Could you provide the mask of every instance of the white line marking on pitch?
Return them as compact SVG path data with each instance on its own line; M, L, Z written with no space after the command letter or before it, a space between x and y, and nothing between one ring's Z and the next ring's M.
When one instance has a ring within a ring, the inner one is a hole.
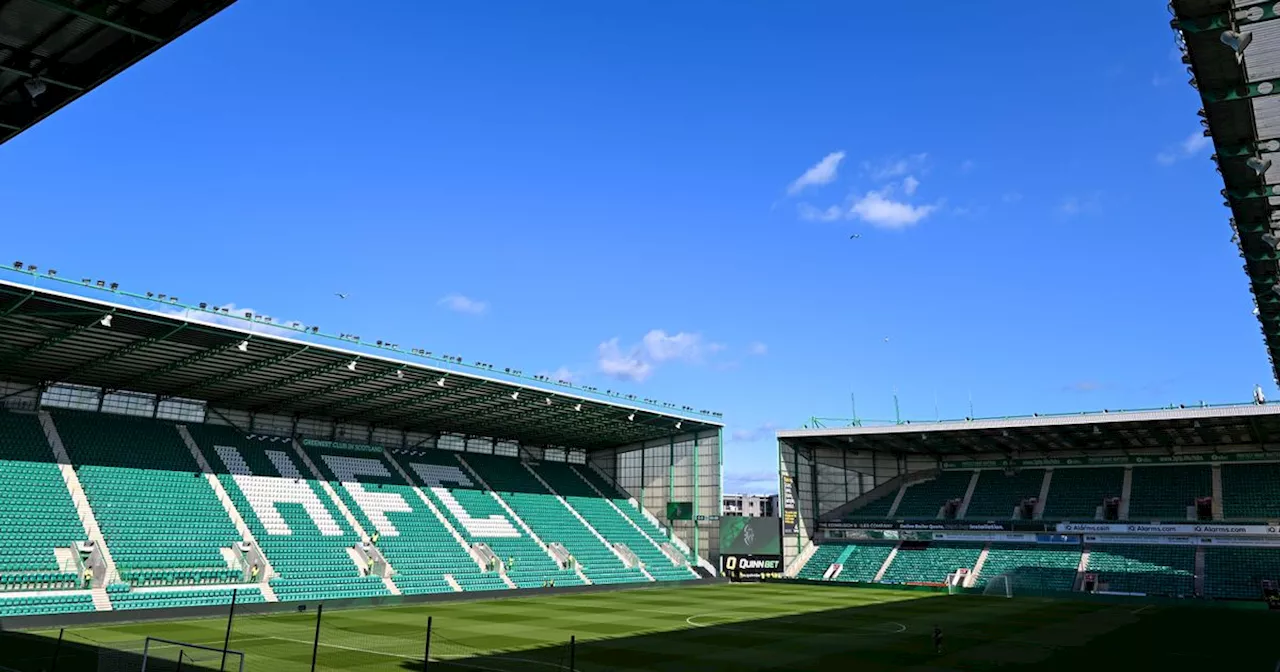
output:
M1147 605L1135 610L1134 609L1131 613L1135 615L1139 614L1148 609L1152 608L1153 605Z
M731 621L726 623L712 624L696 622L700 619L720 615L713 612L709 613L697 614L688 617L684 620L689 626L698 628L713 627L718 627L730 630L750 630L752 621ZM862 632L852 632L847 634L854 636L869 635L900 634L907 631L907 626L897 622L885 621L881 624L897 626L896 630L890 632L870 631L864 628ZM765 620L787 622L787 618L765 617ZM797 616L801 614L793 614L787 616Z

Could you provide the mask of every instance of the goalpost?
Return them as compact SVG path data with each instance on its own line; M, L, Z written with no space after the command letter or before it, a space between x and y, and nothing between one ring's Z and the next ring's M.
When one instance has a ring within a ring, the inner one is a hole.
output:
M983 595L1000 597L1013 598L1013 593L1011 583L1008 576L1004 574L989 578L984 588Z
M953 595L962 593L969 576L969 568L958 568L957 570L947 575L945 583L949 595Z
M244 672L244 654L239 651L183 642L155 637L146 637L144 645L141 672L176 672L184 668L191 669L221 669L227 672Z

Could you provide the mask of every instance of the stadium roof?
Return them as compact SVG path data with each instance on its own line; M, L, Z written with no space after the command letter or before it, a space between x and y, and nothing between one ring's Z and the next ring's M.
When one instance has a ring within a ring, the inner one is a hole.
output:
M342 348L321 341L339 339L312 330L265 324L259 319L232 318L216 311L150 300L158 309L131 308L120 301L148 302L147 298L96 288L98 283L40 276L41 282L60 282L80 291L100 291L115 298L114 302L0 280L0 379L30 386L58 382L153 394L164 398L205 400L211 407L368 423L378 427L435 433L442 432L516 440L529 444L596 449L660 439L723 426L709 414L661 410L638 403L597 399L587 390L563 384L556 390L458 370L483 366L462 364L461 358L415 354L431 364L412 362L396 345L344 343ZM245 325L210 323L211 318L226 322L242 321Z
M793 446L941 457L999 453L1026 458L1051 455L1065 451L1117 451L1126 455L1129 451L1203 452L1210 448L1230 451L1233 446L1249 446L1251 450L1280 451L1280 403L1257 405L1211 406L1048 416L1032 416L872 426L838 427L779 431L776 438Z
M84 0L0 0L0 145L232 4L235 0L140 0L118 1Z
M1226 188L1221 192L1231 212L1237 240L1258 309L1258 315L1274 373L1280 381L1280 263L1280 163L1275 162L1280 148L1280 19L1276 3L1234 2L1230 0L1171 0L1172 24L1185 46L1183 60L1202 99L1201 122L1215 145L1215 158Z

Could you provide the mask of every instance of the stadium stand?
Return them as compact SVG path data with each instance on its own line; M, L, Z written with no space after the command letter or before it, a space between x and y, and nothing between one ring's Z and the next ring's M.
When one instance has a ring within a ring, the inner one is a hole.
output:
M1209 597L1232 599L1260 599L1263 581L1280 582L1280 549L1266 548L1232 548L1211 546L1205 548L1205 571L1204 592Z
M237 605L261 603L265 601L257 587L222 588L189 590L149 589L129 590L127 585L115 584L107 589L114 610L130 610L164 608L215 606L229 604L234 590Z
M534 539L525 534L497 500L473 480L451 452L436 450L397 451L394 457L410 475L419 479L424 490L458 533L470 544L483 543L493 551L497 560L507 565L506 576L519 588L540 587L545 581L554 579L557 585L581 585L574 571L564 571ZM488 574L479 573L475 560L471 561L471 571L453 575L465 590L494 590L507 588L496 568Z
M608 500L602 499L590 483L584 480L569 464L543 462L534 470L604 537L611 542L625 544L629 550L637 556L649 574L657 580L688 580L697 578L696 574L686 566L677 566L659 547L656 542L610 504Z
M605 498L610 500L619 510L647 535L659 544L669 541L668 533L657 523L656 519L646 515L636 502L617 486L603 477L589 466L581 465L572 468L588 480ZM688 552L672 545L675 551L683 554L688 562L692 564L697 561Z
M1120 497L1123 491L1124 467L1100 467L1096 468L1059 468L1054 471L1042 514L1042 520L1093 520L1106 499L1110 497Z
M268 582L280 600L317 600L380 596L390 594L379 576L365 576L349 551L362 540L344 524L341 516L314 479L306 478L297 463L289 440L255 440L244 437L231 428L203 425L188 428L259 543L277 575Z
M1133 469L1128 516L1130 520L1150 520L1171 521L1188 519L1188 507L1194 507L1196 498L1212 495L1212 474L1209 466L1187 466L1139 467Z
M848 545L839 555L835 561L842 565L842 569L836 580L842 582L872 582L896 545L891 543L860 543Z
M1013 519L1015 508L1025 499L1039 497L1045 471L1040 469L1028 469L1009 474L996 470L987 470L981 471L965 514L965 518L1000 519Z
M1022 544L994 544L989 547L987 557L974 584L977 588L984 586L992 579L999 576L1007 577L1014 592L1037 593L1073 590L1081 555L1081 549L1078 545Z
M455 539L409 484L405 483L381 453L326 448L303 448L368 534L377 532L379 536L377 547L394 569L393 583L406 595L452 592L453 588L445 577L450 576L464 589L486 590L506 588L497 575L479 579L483 573L469 551Z
M533 472L517 459L477 454L466 454L465 459L491 489L492 488L545 543L558 542L566 548L593 584L607 584L649 581L641 568L626 566L619 555L564 503L547 489Z
M886 583L943 583L949 574L960 568L974 568L980 555L984 544L951 543L947 542L902 542L892 562L880 580Z
M934 479L911 484L906 489L895 515L896 518L917 518L928 519L937 518L942 507L949 500L963 498L973 473L972 471L943 471Z
M74 587L77 576L76 567L61 568L55 549L72 549L76 542L87 538L36 416L0 412L0 490L6 494L0 500L0 590L14 590L31 583L54 584L58 587Z
M1154 595L1188 596L1194 594L1195 548L1190 546L1164 546L1149 544L1109 544L1093 546L1090 550L1088 572L1098 573L1098 581L1106 586L1108 591Z
M796 578L810 580L822 580L827 569L841 556L845 549L845 544L820 544L802 568L796 573Z
M1221 468L1223 516L1229 519L1272 519L1280 517L1280 463L1265 463L1263 464L1223 464Z
M233 552L240 536L173 425L146 419L64 411L53 414L54 422L77 472L123 581L136 586L237 583L244 578L244 569Z

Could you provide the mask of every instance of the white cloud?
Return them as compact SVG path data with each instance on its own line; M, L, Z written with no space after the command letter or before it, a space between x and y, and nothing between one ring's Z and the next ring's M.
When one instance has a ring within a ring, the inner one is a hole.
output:
M873 179L879 181L885 181L906 175L913 172L925 172L928 157L928 153L918 153L876 164L869 162L863 162L862 169Z
M840 206L830 206L824 209L818 208L810 204L802 202L797 205L798 216L803 220L809 221L826 222L837 221L847 214Z
M836 179L839 165L846 155L844 151L837 151L829 154L807 170L788 187L787 194L794 195L808 187L828 184Z
M1157 154L1156 158L1157 162L1163 165L1170 165L1182 159L1192 157L1201 153L1211 145L1211 139L1203 135L1202 131L1195 131L1175 146L1169 148Z
M452 294L441 298L438 304L456 312L475 315L484 314L488 309L488 303L476 300L460 294Z
M1096 212L1099 208L1100 194L1095 193L1084 197L1078 196L1068 196L1058 205L1058 213L1067 217Z
M606 375L616 378L626 379L641 382L648 378L654 369L652 364L640 358L641 352L640 348L633 348L625 354L621 348L617 337L598 345L598 352L599 356L598 363L599 370Z
M731 433L730 438L735 441L748 442L758 441L767 438L772 438L778 427L775 423L767 422L757 427L742 429L736 429Z
M762 356L768 354L768 347L765 343L757 341L749 344L748 349L748 353L755 356Z
M598 345L598 367L601 372L612 377L641 382L652 374L657 365L670 362L681 362L700 365L708 357L726 349L722 343L708 342L698 333L684 332L670 334L658 328L646 333L639 343L624 349L617 337Z
M889 190L868 192L854 203L850 210L852 216L878 227L896 229L905 228L916 224L938 209L936 205L913 205L905 202L895 201L888 197Z
M577 373L562 365L555 370L550 372L543 371L538 374L554 382L564 382L571 383L576 382L578 377Z
M902 186L905 194L909 196L914 194L918 188L920 183L915 177L908 175L903 181Z
M164 310L168 314L193 322L230 327L257 333L296 338L301 335L300 331L285 327L296 324L300 329L303 323L299 322L272 318L272 323L266 323L259 319L251 321L243 317L247 313L260 317L264 316L254 309L239 307L232 303L214 307L206 311L196 309L184 310Z

